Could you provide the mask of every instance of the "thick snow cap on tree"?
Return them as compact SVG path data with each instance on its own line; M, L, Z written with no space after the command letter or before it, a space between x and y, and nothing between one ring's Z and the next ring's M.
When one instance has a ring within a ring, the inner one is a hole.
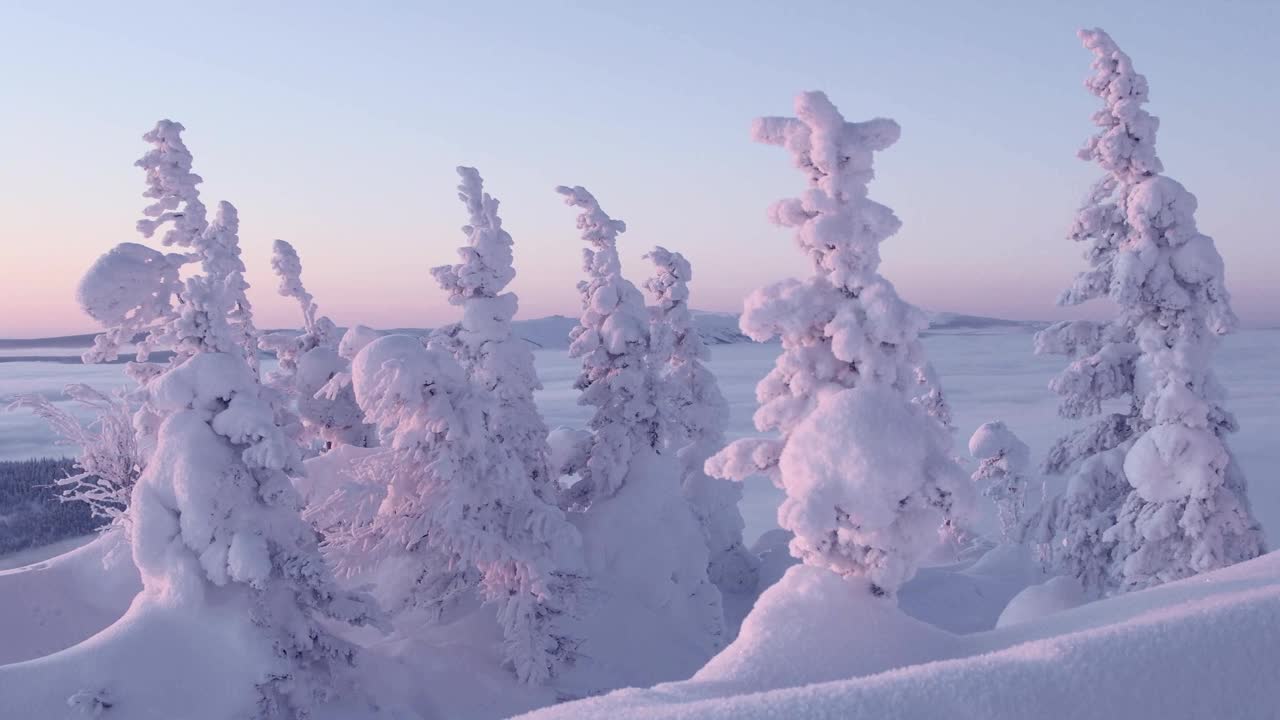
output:
M890 209L869 199L867 185L873 177L873 153L891 146L899 137L898 124L886 119L847 123L823 93L809 91L797 97L795 118L760 118L751 128L754 140L785 148L808 180L804 194L774 203L769 216L780 225L796 228L796 242L812 261L814 274L805 280L790 279L755 291L747 300L741 322L742 330L758 341L780 336L784 348L772 372L757 386L756 428L780 437L737 441L707 462L708 473L740 479L763 470L788 494L779 513L780 525L797 533L791 550L806 563L849 575L868 575L877 592L891 594L914 574L918 561L934 542L940 524L969 509L971 488L951 455L945 417L937 403L916 400L935 388L920 388L933 378L917 334L928 325L925 315L899 298L891 283L879 275L879 244L898 230L901 223Z
M1063 399L1062 414L1068 417L1099 415L1106 400L1128 400L1125 412L1113 412L1060 441L1045 464L1050 471L1074 470L1066 492L1041 513L1038 538L1049 551L1055 569L1076 575L1090 592L1137 588L1209 570L1255 556L1262 551L1261 532L1248 507L1243 476L1224 442L1236 423L1224 406L1225 394L1209 366L1218 337L1236 326L1224 280L1223 263L1211 239L1198 231L1194 217L1197 201L1178 182L1163 176L1154 143L1159 122L1141 107L1149 99L1146 79L1135 72L1130 58L1100 29L1079 33L1095 57L1086 87L1105 104L1092 118L1100 129L1084 146L1079 157L1097 162L1107 173L1090 192L1071 231L1071 239L1086 243L1089 266L1061 298L1068 305L1106 296L1120 306L1120 317L1108 323L1058 323L1037 336L1037 350L1067 354L1073 361L1050 385Z
M969 452L980 463L972 478L986 496L995 502L1002 538L1006 541L1021 542L1024 534L1023 516L1026 504L1026 486L1030 457L1029 447L1001 421L987 422L979 427L969 439Z
M475 168L459 167L459 198L468 210L469 223L462 228L468 243L457 250L461 263L437 267L430 272L449 295L450 303L464 308L461 322L440 329L432 334L432 345L447 348L463 366L472 382L494 394L499 404L493 430L518 457L533 488L541 497L556 498L555 481L548 464L547 428L533 401L533 393L541 387L529 344L512 333L511 322L519 307L516 294L504 291L515 275L511 236L502 227L498 201L483 190L483 180Z
M582 305L580 320L570 334L570 356L582 359L582 370L574 385L582 392L578 403L596 407L588 426L593 432L592 443L573 501L581 504L616 493L626 476L631 457L642 448L657 448L661 442L652 373L646 358L650 341L649 324L642 293L622 275L616 243L618 234L626 230L626 224L609 216L586 188L561 186L556 189L568 205L581 209L576 222L588 247L583 250L584 270L588 278L578 284Z

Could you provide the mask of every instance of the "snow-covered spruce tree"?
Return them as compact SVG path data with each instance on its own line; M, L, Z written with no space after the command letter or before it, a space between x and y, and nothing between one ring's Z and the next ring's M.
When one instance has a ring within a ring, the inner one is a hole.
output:
M847 122L822 92L805 92L796 99L796 118L767 117L754 121L753 139L785 148L809 180L801 197L780 200L769 212L776 224L797 228L796 241L813 262L814 274L804 280L789 279L753 292L746 301L740 327L759 342L780 335L784 349L772 371L757 386L756 428L779 437L736 441L707 462L708 474L740 480L757 472L767 472L787 494L778 514L780 526L793 532L792 553L808 565L868 579L873 594L891 595L915 573L920 558L938 542L938 530L946 520L967 508L972 488L952 455L949 429L920 402L920 369L928 366L917 334L928 325L925 315L899 298L891 283L878 274L880 244L901 226L890 209L867 198L874 153L895 143L901 131L894 121L880 118L860 123Z
M145 587L140 601L198 616L216 606L219 616L237 618L245 630L239 641L261 648L257 656L246 655L245 662L260 668L261 681L247 693L256 696L256 718L304 718L317 703L347 688L342 667L353 662L355 648L332 634L323 620L363 624L374 617L363 596L342 592L335 586L317 548L315 534L299 515L299 503L288 474L299 469L298 449L275 422L273 409L249 364L238 323L248 326L247 308L236 300L241 292L235 209L222 202L214 222L199 232L162 201L163 214L150 207L143 232L149 234L168 221L175 223L165 239L189 248L203 271L184 280L172 310L158 311L153 305L170 290L165 272L151 276L156 285L133 291L148 307L84 307L91 316L130 319L143 310L166 321L159 335L172 344L175 354L167 366L153 366L145 375L144 406L139 412L155 430L153 449L131 495L133 554ZM190 156L181 144L179 124L163 121L146 138L166 149L181 148L179 167L187 171L189 198L199 178L189 174ZM155 150L144 159L154 198L175 162ZM98 261L82 285L81 299L96 297L83 289L113 286L113 263ZM119 337L119 326L107 331Z
M590 247L582 249L586 280L577 283L583 307L579 322L570 333L570 358L581 358L583 366L574 387L582 392L578 403L596 408L589 425L594 437L584 466L580 470L578 483L571 489L572 503L582 506L616 493L626 477L631 456L642 447L658 449L663 439L655 401L654 376L646 360L649 349L649 325L642 293L622 275L616 244L618 234L627 230L624 222L610 218L584 187L556 187L567 203L581 209L576 225Z
M583 308L578 323L570 334L570 356L582 360L582 370L574 384L581 392L578 403L593 407L590 445L575 464L580 480L565 494L567 506L578 511L585 541L590 572L613 604L625 597L642 604L636 613L649 613L661 621L652 634L670 633L691 650L683 659L668 659L668 673L687 660L700 666L724 641L724 618L720 594L708 578L709 553L697 516L680 489L681 469L673 453L667 451L667 429L658 408L657 380L651 353L649 318L641 292L622 275L616 237L627 228L623 222L610 217L585 187L557 187L566 204L578 208L577 227L589 247L582 249L586 279L578 283ZM634 622L636 617L617 617L614 622ZM645 679L668 679L651 675Z
M535 495L520 458L496 435L497 399L485 389L470 383L460 365L443 349L427 349L417 337L391 334L368 343L357 355L352 366L353 387L361 407L380 433L382 449L372 459L386 490L369 522L354 525L350 541L368 562L396 561L405 582L404 597L394 599L399 607L443 608L456 596L479 588L484 599L496 603L505 641L505 656L522 682L545 683L575 659L579 640L572 631L582 569L581 537L558 508Z
M43 419L62 441L78 448L75 466L77 472L57 481L63 501L77 501L87 504L93 517L106 519L111 527L121 527L128 531L130 523L129 499L137 479L145 466L146 460L139 448L132 420L132 407L122 391L109 395L83 384L70 384L65 387L64 395L96 413L96 418L87 425L40 394L21 395L10 405L9 410L27 409Z
M161 244L194 250L201 243L218 242L226 245L226 251L218 254L216 272L225 277L231 307L227 319L237 343L254 373L258 373L257 332L252 323L252 309L245 292L249 286L244 279L245 266L240 258L238 242L227 243L225 236L238 233L238 217L234 207L227 203L221 203L217 213L221 220L218 228L211 228L207 221L207 211L200 199L197 186L203 180L192 171L192 156L181 137L182 124L164 119L143 137L154 147L134 164L146 172L148 189L143 195L155 201L143 210L146 217L137 222L137 229L145 238L151 238L158 229L168 225ZM127 343L130 338L117 336L108 331L103 337ZM188 261L208 262L197 252L186 257Z
M969 439L969 452L980 464L971 478L995 504L1003 542L1021 543L1025 534L1024 516L1026 504L1026 486L1030 455L1029 448L1002 421L987 422L979 427Z
M541 387L528 343L512 333L511 322L519 307L516 294L504 291L515 275L511 237L502 227L498 200L484 191L482 178L474 167L457 167L461 181L457 194L468 210L469 223L462 228L468 243L457 250L461 263L433 268L432 275L449 295L449 303L463 307L462 322L443 327L432 334L431 344L448 349L463 366L471 381L496 396L496 415L489 420L497 439L517 455L536 494L552 502L557 502L558 490L548 464L547 428L534 402L533 393Z
M373 439L373 429L366 424L349 384L343 384L330 392L325 388L335 376L349 372L350 364L338 352L340 337L337 327L327 316L318 315L318 306L303 284L301 260L292 245L281 239L273 243L272 267L279 278L278 294L298 300L303 314L303 328L300 334L284 332L267 334L259 338L259 347L274 354L278 360L278 369L267 377L268 384L288 398L292 398L302 425L302 441L308 445L318 441L326 448L342 445L369 446Z
M670 449L676 452L682 468L682 491L702 523L710 555L708 577L723 592L743 593L756 591L758 560L746 549L742 535L745 525L738 506L743 494L740 484L708 476L703 469L707 459L724 446L729 409L714 376L704 363L711 355L694 324L688 301L692 267L683 255L658 246L645 256L655 265L655 274L644 283L657 302L651 309L651 358L657 374L658 408L663 417Z
M1093 118L1100 129L1079 153L1082 159L1096 161L1107 173L1092 189L1072 228L1071 239L1088 243L1089 266L1061 298L1066 305L1109 296L1120 308L1119 318L1107 324L1057 324L1037 338L1038 348L1074 355L1075 360L1053 383L1068 417L1100 414L1103 400L1128 400L1126 411L1109 415L1058 443L1047 460L1048 469L1075 468L1066 492L1045 515L1041 528L1060 569L1072 570L1092 592L1135 589L1222 567L1262 553L1261 529L1250 514L1243 476L1224 440L1237 424L1223 405L1225 394L1209 364L1219 337L1235 329L1236 321L1225 286L1222 260L1211 239L1197 231L1194 218L1196 198L1165 175L1154 148L1158 121L1141 107L1148 99L1147 79L1134 71L1130 58L1102 30L1084 30L1079 35L1095 57L1087 87L1105 103Z

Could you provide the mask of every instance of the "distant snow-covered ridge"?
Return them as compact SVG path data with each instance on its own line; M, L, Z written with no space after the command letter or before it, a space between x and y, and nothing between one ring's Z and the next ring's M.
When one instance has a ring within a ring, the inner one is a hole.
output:
M92 346L94 334L85 334L49 338L27 339L0 339L0 362L33 361L60 362L79 362L80 353ZM931 312L929 333L1032 332L1046 326L1044 322L1010 320L946 312ZM540 349L567 349L569 332L577 324L577 318L559 315L516 321L512 323L516 334ZM739 329L737 313L703 311L693 310L694 321L705 343L715 345L754 342ZM426 336L431 328L390 328L383 332ZM130 360L130 355L122 352L121 363ZM162 359L165 354L153 352L153 359Z

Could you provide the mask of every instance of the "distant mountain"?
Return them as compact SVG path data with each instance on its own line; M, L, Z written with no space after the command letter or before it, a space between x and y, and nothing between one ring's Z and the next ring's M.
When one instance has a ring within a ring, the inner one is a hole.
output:
M92 346L94 334L83 334L50 338L28 339L0 339L0 362L36 361L77 363L80 352ZM930 325L925 334L954 333L1031 332L1047 326L1045 322L1010 320L945 312L933 312L929 314ZM564 349L568 347L568 335L577 322L577 318L559 315L513 321L514 332L539 349ZM693 310L694 321L704 341L710 345L719 345L752 342L738 327L739 314ZM427 328L392 328L383 332L426 336L431 330ZM163 351L152 353L152 360L162 360L169 354ZM131 359L128 352L122 352L121 363Z

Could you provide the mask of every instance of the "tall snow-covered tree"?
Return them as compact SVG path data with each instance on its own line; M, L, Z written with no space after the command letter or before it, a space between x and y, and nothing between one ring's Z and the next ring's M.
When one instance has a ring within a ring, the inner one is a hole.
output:
M582 392L578 403L596 407L589 424L594 437L577 484L571 491L575 502L584 505L615 494L625 480L632 456L642 448L659 449L662 437L655 399L654 378L647 361L650 340L648 319L641 291L623 277L616 243L618 234L627 230L624 222L609 217L586 188L561 186L556 189L569 205L581 208L576 225L590 247L582 249L586 279L577 283L583 307L579 322L570 333L570 357L582 359L582 370L574 385Z
M496 433L497 399L484 389L469 382L465 372L448 351L426 348L418 338L391 334L368 343L356 356L352 369L353 387L367 418L377 426L383 448L373 459L385 489L369 522L354 525L351 539L365 557L376 561L397 560L406 570L405 596L397 599L399 606L439 608L478 586L483 598L497 604L505 640L505 655L521 682L545 683L576 658L579 639L573 634L577 597L583 590L581 537L559 508L539 497L528 481L521 458Z
M293 400L303 429L302 439L307 445L319 440L326 448L341 445L369 446L373 439L373 429L364 423L362 414L349 384L343 383L331 390L327 387L333 377L349 373L350 363L338 353L340 334L336 326L327 316L319 315L318 305L303 284L301 260L293 246L286 241L276 240L273 244L272 266L280 280L278 288L279 295L295 298L303 313L302 333L280 332L259 337L259 348L272 352L278 358L278 369L267 376L267 384Z
M604 212L594 196L583 187L557 187L566 204L578 208L577 226L589 247L583 249L585 279L578 284L582 305L581 317L570 335L570 355L583 361L575 386L581 393L578 403L595 407L588 427L592 435L581 457L568 461L577 471L580 480L566 493L567 505L577 511L586 544L589 570L613 604L624 598L640 599L644 613L661 621L653 633L671 633L692 650L691 656L699 665L724 643L724 617L720 593L707 577L709 554L698 518L681 491L682 472L674 452L668 452L651 348L649 319L642 293L622 275L616 238L627 226ZM638 617L618 615L611 622L636 622Z
M803 562L847 576L865 576L874 594L893 595L915 572L920 559L938 540L938 530L947 519L967 509L972 490L951 454L951 436L943 421L918 399L922 374L931 376L918 335L928 324L924 314L899 298L891 283L878 274L879 244L900 229L900 222L890 209L867 198L874 152L891 147L901 133L895 121L879 118L864 122L847 122L822 92L807 92L797 96L795 118L769 117L756 120L751 133L756 141L785 148L808 180L802 196L781 200L771 207L770 218L779 225L796 228L796 241L812 262L814 274L803 280L789 279L753 292L746 301L740 327L758 342L780 336L784 348L773 370L757 385L756 428L778 437L735 441L707 462L708 474L740 480L759 472L767 472L787 495L778 513L779 524L794 533L790 550Z
M164 317L159 333L176 351L168 365L146 369L141 414L155 431L146 465L131 494L134 560L142 575L144 601L197 614L215 607L225 616L241 618L249 647L257 645L259 656L245 659L265 667L257 691L257 718L306 718L317 703L346 687L343 667L352 663L356 650L325 626L327 620L363 624L375 618L364 597L337 589L319 553L314 532L303 520L289 475L300 467L298 449L276 423L274 411L246 356L242 328L252 326L247 307L238 301L243 290L234 207L221 202L214 221L202 229L163 198L146 212L153 219L139 225L147 236L166 223L173 223L165 240L189 249L202 270L183 281L172 309L159 309L159 299L172 295L168 271L148 276L153 286L130 291L141 306L84 307L94 318ZM179 124L163 121L146 137L158 147L144 159L152 197L161 197L173 170L182 170L188 200L200 178L190 174L190 156L181 142ZM99 260L82 285L81 300L113 296L84 290L119 286L121 278L110 277L117 264ZM146 255L132 245L127 254L154 260L160 254Z
M729 407L711 371L704 364L711 354L697 331L688 302L692 268L685 256L658 246L645 256L655 264L655 274L644 283L657 302L651 309L651 357L656 369L658 405L670 450L676 453L682 468L682 492L700 519L710 555L708 577L724 593L754 592L758 581L758 560L746 549L742 535L745 525L738 505L742 497L741 484L707 476L703 468L707 459L724 446Z
M1029 447L1001 421L987 422L979 427L970 438L969 449L972 456L979 461L979 465L971 478L995 504L1002 538L1006 542L1021 543L1025 532L1026 485L1030 454Z
M1086 243L1089 265L1062 296L1062 304L1075 304L1109 296L1120 308L1119 317L1108 323L1059 323L1037 337L1037 349L1071 355L1074 361L1050 386L1064 397L1062 411L1068 418L1102 414L1104 401L1115 400L1128 406L1059 441L1045 465L1051 470L1073 470L1067 490L1045 514L1040 532L1058 569L1073 573L1094 593L1144 587L1228 565L1262 553L1262 533L1249 508L1244 479L1225 441L1237 424L1223 405L1226 396L1209 363L1219 338L1237 325L1225 286L1222 260L1211 239L1198 231L1194 217L1196 199L1177 182L1165 176L1154 147L1158 120L1141 107L1149 99L1146 79L1104 31L1081 30L1081 39L1095 57L1086 87L1105 104L1092 118L1099 129L1080 152L1080 158L1098 163L1107 173L1091 190L1072 228L1071 239Z
M510 324L518 309L518 297L505 289L515 275L511 236L503 229L498 200L484 191L482 178L474 167L457 167L461 181L457 194L468 210L469 223L462 228L468 243L457 250L461 263L433 268L432 274L449 296L449 302L463 308L462 322L443 327L432 334L431 343L448 349L467 371L470 380L496 396L495 416L489 420L498 440L510 448L521 461L532 488L542 497L556 503L559 491L548 465L547 428L534 402L533 393L541 387L528 343L513 334Z

